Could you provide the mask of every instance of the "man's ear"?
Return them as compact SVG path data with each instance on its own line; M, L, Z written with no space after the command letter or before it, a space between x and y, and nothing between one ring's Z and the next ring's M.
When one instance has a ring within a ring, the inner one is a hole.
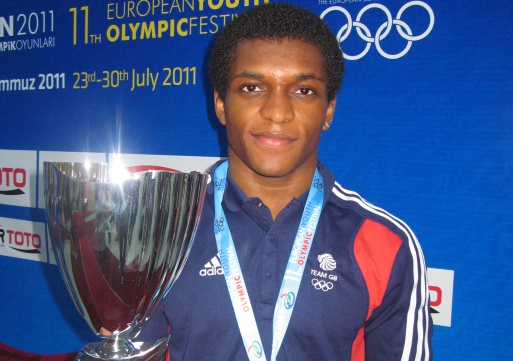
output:
M221 124L226 125L226 121L224 105L224 101L220 96L218 92L219 91L214 90L214 101L215 111L218 118Z
M331 126L333 119L335 111L336 103L336 95L328 104L327 110L326 113L325 121L323 126L323 130L326 130Z

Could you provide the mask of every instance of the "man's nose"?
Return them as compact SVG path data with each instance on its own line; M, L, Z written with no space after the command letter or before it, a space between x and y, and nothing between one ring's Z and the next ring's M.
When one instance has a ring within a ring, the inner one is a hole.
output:
M292 121L294 117L294 113L290 97L290 94L283 90L274 90L269 93L266 97L262 106L261 110L261 114L262 118L267 119L277 124Z

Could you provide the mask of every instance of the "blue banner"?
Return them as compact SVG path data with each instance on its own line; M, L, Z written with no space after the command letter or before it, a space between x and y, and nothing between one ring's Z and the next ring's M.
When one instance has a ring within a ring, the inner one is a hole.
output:
M505 1L293 0L294 4L308 8L328 22L345 53L346 74L337 101L335 120L320 142L320 159L333 171L342 186L356 191L372 202L406 221L421 241L428 266L432 314L435 324L433 348L436 360L501 360L510 359L513 283L508 276L513 272L513 70L511 63L513 55L513 3ZM93 1L19 0L0 3L0 119L2 139L0 151L0 341L17 349L38 354L72 353L96 339L74 307L55 264L46 231L41 174L43 160L115 162L120 156L127 167L159 165L185 171L206 169L214 160L227 155L226 135L214 112L212 89L208 79L207 64L212 41L218 32L243 10L262 4L264 0L155 0Z

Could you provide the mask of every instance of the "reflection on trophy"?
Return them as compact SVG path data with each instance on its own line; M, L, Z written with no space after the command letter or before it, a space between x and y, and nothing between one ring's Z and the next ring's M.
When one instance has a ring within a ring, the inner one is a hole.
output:
M55 255L68 290L79 312L98 336L105 337L103 341L86 345L77 356L77 360L157 360L167 351L168 336L154 342L130 342L132 338L136 337L179 275L187 259L199 221L209 174L196 172L188 173L177 173L165 171L147 171L122 182L110 182L107 164L60 163L44 162L46 209L49 232Z

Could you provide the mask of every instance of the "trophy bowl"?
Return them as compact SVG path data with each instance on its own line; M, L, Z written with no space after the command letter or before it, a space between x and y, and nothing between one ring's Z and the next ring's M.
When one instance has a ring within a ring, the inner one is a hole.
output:
M199 172L183 173L165 171L146 171L119 182L110 182L112 177L106 164L44 162L44 180L48 229L57 263L71 297L78 311L97 336L104 338L101 342L88 344L79 351L76 360L157 360L167 351L168 336L152 342L131 342L139 333L161 300L169 291L183 268L191 248L201 213L209 174Z

